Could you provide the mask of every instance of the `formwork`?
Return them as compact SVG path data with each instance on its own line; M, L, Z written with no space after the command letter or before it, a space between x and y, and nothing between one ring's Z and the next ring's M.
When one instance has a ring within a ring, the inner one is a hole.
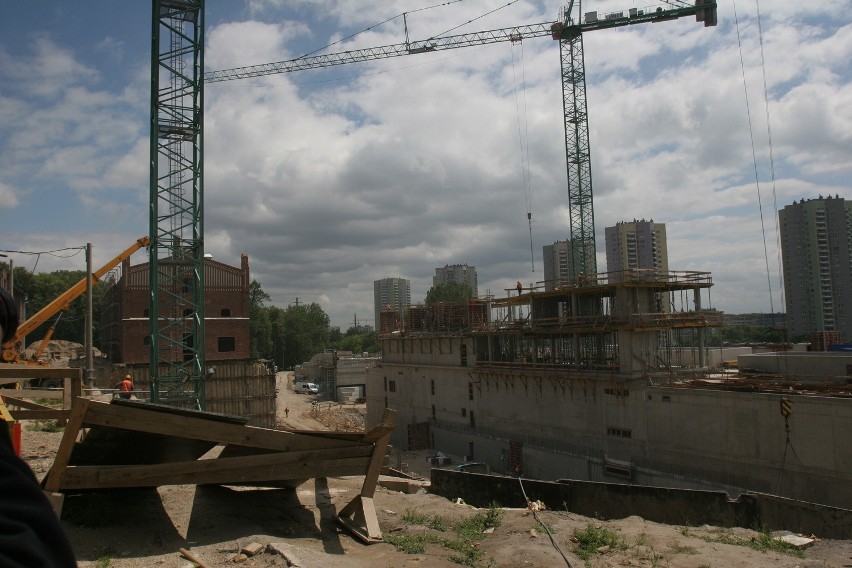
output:
M254 360L237 360L233 361L209 361L207 367L213 371L205 380L206 405L205 410L209 412L245 417L250 425L267 428L275 428L276 410L276 397L275 376L264 363ZM138 398L147 400L150 386L148 366L127 368L126 373L130 374L136 388L135 393Z

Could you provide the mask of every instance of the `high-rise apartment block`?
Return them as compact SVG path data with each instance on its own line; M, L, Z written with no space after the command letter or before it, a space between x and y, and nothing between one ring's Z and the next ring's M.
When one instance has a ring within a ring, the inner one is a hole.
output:
M433 287L443 284L452 283L463 283L468 285L473 292L474 297L478 296L478 288L477 275L475 267L464 264L456 264L454 265L446 265L442 268L436 268L433 280Z
M814 332L839 331L844 341L852 341L852 202L842 197L815 198L785 206L779 213L784 282L788 329L791 337Z
M635 220L627 222L619 222L614 226L605 228L607 270L610 282L618 282L624 280L626 271L632 270L637 271L630 278L646 276L650 279L656 279L668 273L668 266L665 224L642 220Z
M404 311L411 302L410 280L397 277L389 277L374 281L374 293L375 329L381 330L381 312L388 307L400 315L400 319Z
M572 282L573 272L572 263L573 245L571 240L565 241L557 241L550 245L543 245L543 259L545 286L545 291L553 290L561 286L576 285L576 282ZM589 253L590 257L594 257L595 253L590 246Z

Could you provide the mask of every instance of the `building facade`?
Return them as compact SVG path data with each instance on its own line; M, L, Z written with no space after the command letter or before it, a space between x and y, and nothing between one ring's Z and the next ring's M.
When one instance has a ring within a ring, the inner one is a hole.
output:
M573 265L572 261L573 249L572 241L557 241L550 245L543 245L543 258L544 284L545 290L550 291L562 286L570 285L574 284L573 279ZM590 251L590 258L594 258L594 251Z
M248 359L250 355L249 330L249 273L248 254L241 255L241 267L234 267L206 257L204 262L205 274L205 359L209 362ZM104 296L101 310L103 351L113 363L140 365L150 363L150 328L149 317L150 303L149 262L133 266L127 258L122 264L121 279L112 283ZM176 359L183 356L179 348L174 355Z
M475 267L464 264L457 264L453 265L446 265L442 268L436 268L433 280L433 288L442 284L453 283L463 283L468 285L473 292L474 297L478 297L478 286L477 275Z
M410 280L397 277L389 277L374 281L374 302L375 326L378 331L382 329L382 319L381 315L383 311L392 311L401 318L405 308L411 303L411 299Z
M845 341L852 341L852 201L837 197L804 200L785 206L779 213L785 297L789 333L792 337L814 332L839 331Z
M635 220L628 222L619 222L614 226L605 228L607 270L610 281L624 280L619 274L628 271L646 271L651 275L668 273L668 265L665 224L642 220Z
M379 335L384 349L381 365L367 373L367 429L380 422L386 407L398 412L390 444L410 452L434 451L457 460L485 462L495 473L547 480L570 479L638 485L727 491L733 498L745 489L843 508L852 507L852 457L847 440L852 423L852 386L824 377L803 387L795 376L775 383L763 379L751 382L741 377L720 380L710 367L703 339L707 329L721 325L721 316L700 308L713 282L709 273L672 273L661 279L594 283L492 299L485 305L499 317L469 318L464 326L453 327L434 317L426 318L429 327ZM658 311L658 295L674 293L685 301L672 312ZM785 418L779 408L792 403L794 427L785 431ZM696 360L680 347L694 337ZM572 312L560 317L560 304ZM790 447L796 448L797 459L790 458ZM519 320L513 314L531 314Z

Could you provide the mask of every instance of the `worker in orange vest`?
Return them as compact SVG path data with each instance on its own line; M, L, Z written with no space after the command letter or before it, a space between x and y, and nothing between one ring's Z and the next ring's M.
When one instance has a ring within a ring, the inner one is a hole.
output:
M123 399L130 399L132 395L132 391L134 390L134 385L131 378L131 375L127 374L124 379L117 384L116 387L119 391L119 396Z

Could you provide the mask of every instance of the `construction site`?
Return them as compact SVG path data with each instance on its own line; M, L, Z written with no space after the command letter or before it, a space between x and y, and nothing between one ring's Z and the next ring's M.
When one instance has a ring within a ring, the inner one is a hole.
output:
M745 543L771 531L819 534L828 539L852 539L852 454L842 441L852 426L849 380L836 377L811 382L809 391L793 379L773 389L747 377L721 375L706 344L706 330L722 323L708 308L712 276L705 272L599 274L596 262L582 33L693 16L706 27L716 26L716 2L699 0L598 15L570 2L555 21L418 41L212 72L204 71L204 0L153 0L152 22L149 233L60 297L4 338L0 385L11 386L0 407L17 452L26 462L41 462L38 479L84 566L169 566L371 566L535 565L571 564L536 512L550 509L563 528L562 547L574 548L577 531L611 520L632 542L599 565L656 564L673 536L665 523L705 524L740 530ZM203 181L204 83L547 36L560 45L573 278L455 304L439 303L381 315L382 361L365 366L365 384L327 382L329 399L342 385L366 403L364 426L336 414L321 422L319 401L294 389L295 379L246 356L243 338L248 337L248 257L233 268L205 256ZM92 337L87 337L85 365L49 367L21 351L26 335L65 308L120 263L123 277L113 281L106 312L114 319L104 351L121 359L136 389L118 397L95 385ZM699 538L694 560L743 558L742 543ZM477 518L476 536L437 537L439 516L450 527ZM813 547L814 562L836 562L849 552L847 542ZM58 432L40 432L29 441L23 424L56 421ZM237 301L217 300L220 312L211 316L207 300L231 287ZM456 463L480 461L491 475L454 470ZM795 566L797 560L773 549L772 565ZM529 552L524 546L547 532L552 543ZM129 256L145 247L148 263L131 267ZM396 532L411 536L425 547L410 550ZM744 555L757 566L766 550Z

